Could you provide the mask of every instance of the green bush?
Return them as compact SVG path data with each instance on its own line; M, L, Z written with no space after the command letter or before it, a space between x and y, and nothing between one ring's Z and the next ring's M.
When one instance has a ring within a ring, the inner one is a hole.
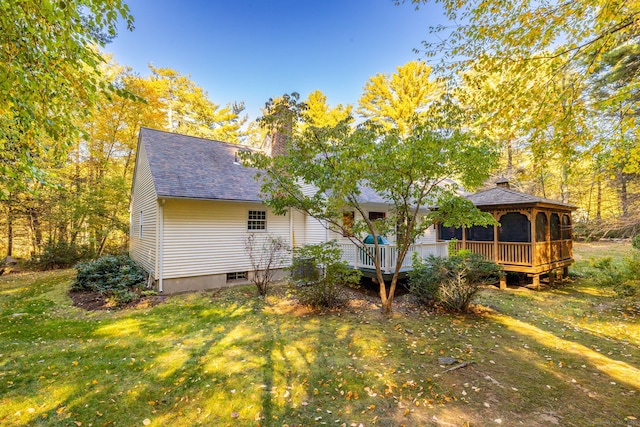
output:
M307 245L303 247L294 249L294 259L290 270L292 274L293 292L302 303L317 309L322 308L336 308L344 306L347 300L345 296L345 287L354 287L358 285L361 275L360 271L350 268L347 263L341 260L341 253L336 243L333 241L315 245ZM299 275L303 270L307 274Z
M127 255L106 255L94 261L83 262L76 265L77 274L75 280L72 284L71 289L75 291L89 291L98 292L106 296L108 300L117 305L125 304L139 298L145 283L145 271L139 266Z
M68 243L65 241L57 241L59 242L48 241L43 248L41 254L27 263L27 267L37 270L50 270L62 268L70 268L80 261L92 258L94 254L88 247L76 245L75 243Z
M599 287L613 287L618 284L623 280L623 272L621 268L614 266L612 257L602 257L604 258L590 259L588 263L589 269L587 277L590 282Z
M632 244L633 248L640 250L640 234L636 234L632 239Z
M458 312L466 312L482 284L490 280L494 280L501 273L501 268L495 263L485 260L481 255L472 253L468 251L453 251L448 258L431 256L423 261L414 255L413 266L410 276L409 283L410 291L422 305L438 305L448 310Z
M588 263L588 269L583 274L586 280L597 286L612 289L619 297L629 297L634 296L640 292L640 255L636 253L632 253L627 256L622 264L614 264L612 257L605 257L597 259L590 259Z

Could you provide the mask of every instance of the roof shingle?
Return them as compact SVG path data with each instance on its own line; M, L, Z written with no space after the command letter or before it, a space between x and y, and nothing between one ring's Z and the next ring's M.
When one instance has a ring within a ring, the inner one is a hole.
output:
M544 198L531 195L502 187L495 187L490 189L467 196L467 198L473 202L477 206L517 205L548 204L563 207L567 209L576 209L576 206Z
M158 197L185 198L220 200L260 201L260 182L255 179L258 170L235 163L237 152L251 149L243 146L146 128L140 128L140 138L148 157L149 164Z

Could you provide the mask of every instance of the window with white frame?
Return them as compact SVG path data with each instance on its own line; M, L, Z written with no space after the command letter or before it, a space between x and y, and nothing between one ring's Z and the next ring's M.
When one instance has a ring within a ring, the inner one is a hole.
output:
M247 231L263 231L267 229L266 224L267 220L266 215L266 210L248 210L248 220Z
M139 222L138 226L139 236L141 238L143 234L143 222L144 218L143 215L143 211L140 211L139 216Z

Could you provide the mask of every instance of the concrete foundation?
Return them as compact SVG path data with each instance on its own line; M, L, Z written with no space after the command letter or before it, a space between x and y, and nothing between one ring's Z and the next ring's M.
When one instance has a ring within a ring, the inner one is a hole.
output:
M251 272L249 272L249 278L245 279L231 280L227 281L227 274L223 274L176 278L165 278L163 281L163 290L162 294L171 294L196 291L202 291L211 290L234 286L245 285L250 284ZM275 272L273 280L277 281L288 277L288 272L278 268Z

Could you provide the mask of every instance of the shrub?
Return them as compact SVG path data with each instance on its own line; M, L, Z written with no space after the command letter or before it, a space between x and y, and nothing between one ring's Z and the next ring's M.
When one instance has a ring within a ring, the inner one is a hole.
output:
M70 268L80 261L92 258L93 253L88 247L76 245L75 243L68 243L65 241L57 241L59 242L48 241L42 249L41 253L38 257L31 260L26 266L38 270L49 270L63 268Z
M493 280L501 272L501 268L495 263L485 260L481 255L472 253L468 251L453 251L451 255L447 258L430 256L423 261L414 255L412 271L409 282L410 291L422 305L439 305L450 311L466 312L482 284L489 280Z
M448 267L447 258L441 257L430 256L422 262L419 258L418 254L414 253L412 261L412 270L409 276L409 287L410 291L418 300L423 305L429 305L437 302L438 296L438 290L440 286L447 278Z
M71 289L75 291L89 291L98 292L106 296L108 300L117 305L125 304L139 298L145 283L145 271L139 266L127 255L106 255L94 261L83 262L76 265L77 274L75 280L72 284Z
M294 260L290 268L294 285L293 292L303 304L309 305L314 308L337 308L343 306L346 302L344 288L349 287L354 287L358 285L361 275L360 271L350 268L346 262L341 260L341 252L334 240L330 242L313 245L307 245L303 247L294 249ZM301 276L301 272L307 273Z
M251 280L255 285L260 296L266 296L268 293L277 269L281 267L285 260L285 256L289 250L288 246L282 237L269 235L261 236L254 234L250 234L245 240L245 250L249 257L252 268Z
M640 276L640 256L635 252L627 256L622 264L614 264L612 257L606 257L598 259L590 259L588 265L588 269L585 273L585 277L592 283L597 286L611 288L619 297L628 297L635 296L640 290L640 282L638 279Z
M640 250L640 234L636 234L632 239L632 244L633 248Z
M624 274L623 273L623 269L618 267L614 266L612 257L604 257L597 259L590 259L588 263L589 269L587 272L587 280L599 287L613 287L622 282Z

